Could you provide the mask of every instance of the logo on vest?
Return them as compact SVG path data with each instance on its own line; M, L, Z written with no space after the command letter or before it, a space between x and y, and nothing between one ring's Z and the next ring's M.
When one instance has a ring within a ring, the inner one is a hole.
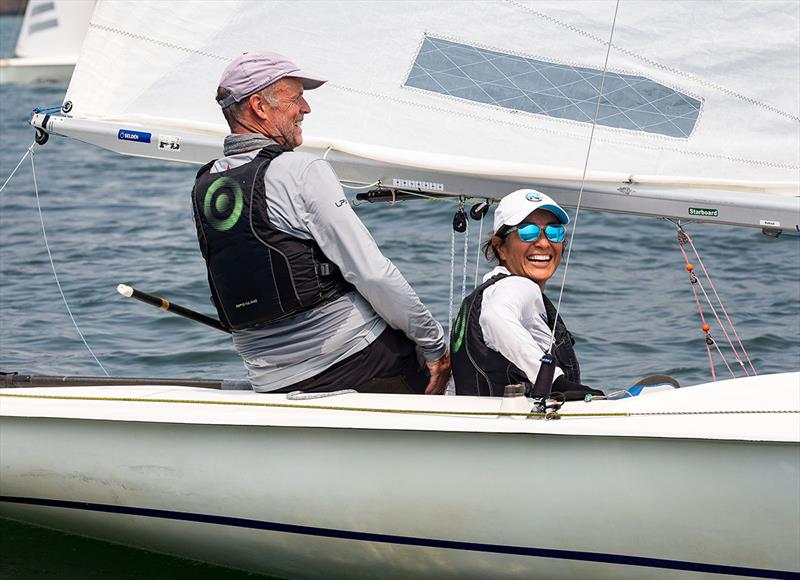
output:
M525 195L527 201L537 202L542 200L541 196L537 193L531 192Z
M215 230L223 232L232 228L240 218L243 206L243 197L241 188L235 180L229 177L220 177L213 182L205 194L203 205L203 213L207 221Z
M465 327L465 319L466 303L460 310L453 326L452 336L453 344L452 348L454 353L459 351L464 339Z

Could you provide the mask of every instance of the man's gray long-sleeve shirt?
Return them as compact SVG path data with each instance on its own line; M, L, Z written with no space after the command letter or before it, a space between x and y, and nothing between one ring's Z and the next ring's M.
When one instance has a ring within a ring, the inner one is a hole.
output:
M334 301L284 320L232 333L234 344L244 361L254 390L265 392L288 386L316 375L338 362L362 350L378 337L388 324L402 331L420 347L427 361L439 360L446 351L443 330L398 270L380 251L372 237L349 205L333 169L325 160L302 152L287 152L274 159L265 175L269 220L276 229L298 238L315 240L329 260L340 268L345 278L358 289ZM216 174L251 161L262 148L275 142L257 134L234 134L226 137L223 158L216 161L211 171Z

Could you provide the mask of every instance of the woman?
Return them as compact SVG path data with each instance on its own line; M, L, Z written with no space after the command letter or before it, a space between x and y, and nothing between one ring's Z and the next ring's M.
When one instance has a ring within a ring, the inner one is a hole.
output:
M552 303L544 294L545 283L553 276L561 260L568 217L564 210L548 196L531 189L514 191L500 201L494 216L494 235L482 245L488 260L496 259L501 263L484 277L484 282L465 298L453 327L451 338L452 367L456 390L458 395L503 396L505 385L535 382L540 366L540 360L550 346L552 328L555 323L555 339L550 353L557 359L552 392L561 392L567 400L579 400L589 393L599 395L603 392L580 384L580 369L572 347L574 342Z

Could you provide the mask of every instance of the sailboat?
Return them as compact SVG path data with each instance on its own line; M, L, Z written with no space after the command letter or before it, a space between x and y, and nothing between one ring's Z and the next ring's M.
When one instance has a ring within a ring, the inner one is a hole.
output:
M225 383L219 389L107 379L82 386L0 389L0 516L156 551L280 577L301 578L542 578L797 577L800 573L800 371L746 376L614 400L565 403L555 414L507 413L501 398L340 394L319 399L260 394ZM342 181L374 200L424 195L491 200L525 185L541 189L568 207L758 228L773 236L797 231L800 223L800 90L797 48L800 13L797 3L732 2L396 2L110 2L99 1L62 107L31 115L40 143L61 135L125 154L199 164L219 156L226 127L213 98L221 70L238 53L258 49L278 50L332 81L315 92L314 113L304 125L305 148L329 159Z
M0 59L0 83L29 84L46 82L67 84L71 77L96 0L29 0L26 9L13 57L6 59Z

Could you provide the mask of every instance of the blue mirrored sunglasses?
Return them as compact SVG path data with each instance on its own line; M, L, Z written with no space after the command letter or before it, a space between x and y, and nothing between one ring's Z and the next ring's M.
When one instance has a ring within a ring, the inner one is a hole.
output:
M503 239L507 237L514 231L517 231L521 240L525 242L533 242L537 240L541 234L542 228L535 224L518 224L520 225L510 227L503 235ZM544 232L547 239L552 242L557 243L562 242L565 238L565 229L563 225L555 225L551 224L544 227Z

